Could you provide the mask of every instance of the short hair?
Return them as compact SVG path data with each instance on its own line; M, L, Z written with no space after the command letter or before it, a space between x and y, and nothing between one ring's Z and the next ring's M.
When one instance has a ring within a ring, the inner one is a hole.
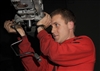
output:
M52 18L55 14L56 15L60 14L62 17L63 18L64 18L66 23L68 23L68 21L73 21L75 23L76 22L74 13L70 10L68 9L62 9L60 8L55 10L50 14Z

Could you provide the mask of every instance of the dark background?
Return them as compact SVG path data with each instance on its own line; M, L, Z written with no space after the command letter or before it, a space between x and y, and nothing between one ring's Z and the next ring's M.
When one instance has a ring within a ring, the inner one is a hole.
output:
M93 41L95 45L96 49L96 62L94 71L100 71L100 28L99 30L100 26L100 0L43 0L44 7L44 11L50 13L54 10L58 8L67 8L73 11L76 17L76 24L77 24L75 32L76 35L86 35L90 37ZM0 71L23 71L23 65L22 65L19 57L15 56L15 55L10 47L11 44L16 41L16 35L7 33L7 32L3 27L4 21L8 20L12 20L13 19L15 14L16 14L16 11L12 5L10 1L11 0L0 0L1 1L0 8ZM38 45L38 41L36 37L32 38L33 37L29 37L30 40L31 38L36 41L34 42L33 40L32 44L36 47L39 47L36 44L37 43ZM36 51L39 52L39 48L35 48ZM30 41L31 43L31 40ZM35 43L35 46L34 44Z

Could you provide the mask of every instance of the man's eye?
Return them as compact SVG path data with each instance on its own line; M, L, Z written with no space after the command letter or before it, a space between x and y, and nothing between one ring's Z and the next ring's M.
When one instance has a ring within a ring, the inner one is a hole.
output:
M57 28L59 25L59 24L55 24Z

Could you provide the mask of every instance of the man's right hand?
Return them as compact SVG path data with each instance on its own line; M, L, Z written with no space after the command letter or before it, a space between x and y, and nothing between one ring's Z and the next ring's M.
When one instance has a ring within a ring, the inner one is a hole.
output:
M21 26L17 25L15 26L15 29L10 26L13 26L14 24L13 24L13 21L11 21L9 20L4 22L4 28L7 30L8 33L16 33L16 30L18 31L19 34L23 37L24 36L26 35L24 29ZM16 30L15 29L16 29Z

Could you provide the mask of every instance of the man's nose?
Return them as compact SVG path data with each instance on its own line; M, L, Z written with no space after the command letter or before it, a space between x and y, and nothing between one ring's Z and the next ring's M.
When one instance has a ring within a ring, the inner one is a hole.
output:
M56 30L56 28L52 27L51 32L52 33L54 33Z

